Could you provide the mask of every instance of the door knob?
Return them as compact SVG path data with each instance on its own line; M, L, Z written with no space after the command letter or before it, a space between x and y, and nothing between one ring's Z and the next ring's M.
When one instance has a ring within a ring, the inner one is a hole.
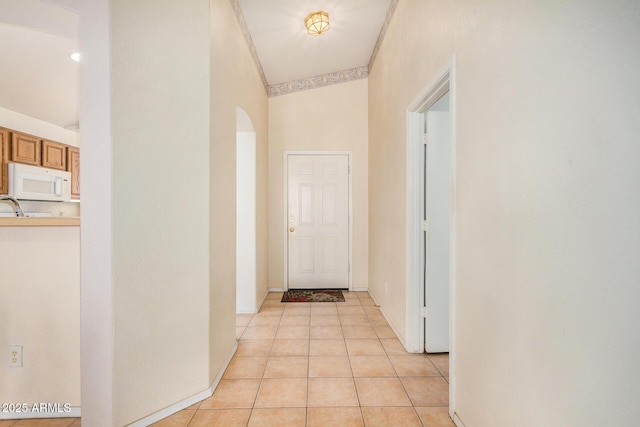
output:
M294 232L295 230L296 229L292 227L288 230L291 232Z

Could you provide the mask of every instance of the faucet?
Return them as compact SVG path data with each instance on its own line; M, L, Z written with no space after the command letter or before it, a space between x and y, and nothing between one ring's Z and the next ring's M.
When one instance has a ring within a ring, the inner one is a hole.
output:
M14 206L15 214L16 212L16 217L25 217L24 211L23 210L18 200L12 196L4 194L5 195L0 195L0 201L6 201L11 202Z

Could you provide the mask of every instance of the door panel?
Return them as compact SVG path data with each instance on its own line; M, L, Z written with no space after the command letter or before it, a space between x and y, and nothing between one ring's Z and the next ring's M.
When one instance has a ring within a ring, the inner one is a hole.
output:
M339 273L339 260L338 258L340 246L338 239L335 237L327 236L323 238L323 258L324 264L323 273Z
M425 302L426 308L425 331L425 348L428 353L449 352L449 238L450 180L449 171L450 167L449 152L449 113L440 111L427 111L426 116L428 141L426 149L425 198L425 206L427 226L426 240L425 279Z
M315 213L314 210L314 188L313 184L299 184L299 191L300 194L299 199L299 211L300 225L309 226L313 226L315 221L314 220Z
M292 154L287 156L288 172L287 180L288 206L287 218L288 232L288 289L339 288L347 289L349 285L349 214L348 155L304 155Z
M339 210L339 191L336 184L324 184L322 189L323 199L323 210L322 223L326 226L338 226L339 222L338 220Z
M298 266L298 274L311 273L315 273L314 266L314 262L315 255L314 253L315 241L314 237L308 236L304 236L299 238L299 253L298 257L299 261Z

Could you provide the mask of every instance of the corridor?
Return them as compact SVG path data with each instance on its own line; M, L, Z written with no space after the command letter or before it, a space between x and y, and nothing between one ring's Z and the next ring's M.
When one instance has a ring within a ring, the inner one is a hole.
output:
M236 426L323 426L414 426L441 427L454 425L448 417L448 355L408 354L367 292L344 292L345 302L333 303L281 303L282 292L270 293L257 314L237 314L238 349L222 378L213 396L154 425L159 427Z

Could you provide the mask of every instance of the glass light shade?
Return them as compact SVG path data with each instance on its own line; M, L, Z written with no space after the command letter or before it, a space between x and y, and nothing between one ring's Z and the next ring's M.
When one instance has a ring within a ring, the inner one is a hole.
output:
M305 19L305 23L309 35L320 35L329 30L330 27L329 22L329 16L327 12L321 11L317 11L309 14Z

